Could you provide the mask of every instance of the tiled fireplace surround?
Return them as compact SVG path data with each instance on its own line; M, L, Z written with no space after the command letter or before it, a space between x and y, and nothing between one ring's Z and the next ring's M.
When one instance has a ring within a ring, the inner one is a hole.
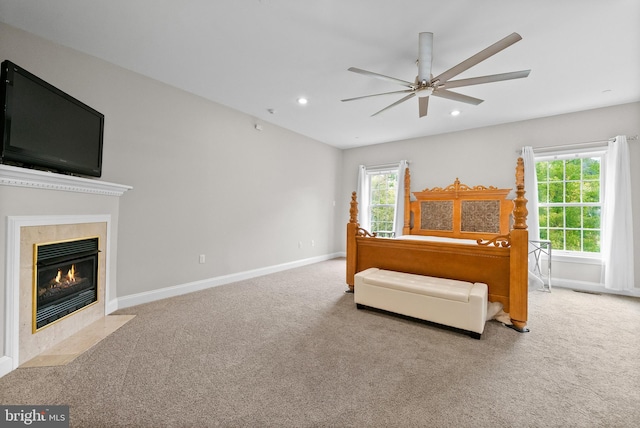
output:
M21 226L20 231L20 239L18 315L19 331L19 364L22 364L84 327L106 315L105 303L105 289L106 279L105 275L106 249L108 222L83 223L93 219L76 216L71 224L50 224L35 226ZM32 333L33 289L33 244L54 242L71 239L80 239L99 236L98 275L98 302L73 313L65 318ZM58 223L56 219L51 217L51 221Z
M12 370L109 313L108 304L114 296L109 297L110 256L115 249L111 246L112 221L112 214L93 214L74 213L62 215L50 215L6 216L5 308L4 331L5 354L0 371ZM32 334L33 252L33 244L71 239L79 239L99 236L98 303L82 309ZM82 198L84 194L100 195L107 197L120 196L132 187L106 182L0 165L0 185L45 190L81 193L74 198Z

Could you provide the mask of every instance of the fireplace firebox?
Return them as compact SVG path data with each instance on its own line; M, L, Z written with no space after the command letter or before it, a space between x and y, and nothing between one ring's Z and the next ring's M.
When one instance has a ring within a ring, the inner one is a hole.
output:
M38 330L56 321L97 302L98 290L98 269L99 237L34 245L34 288L33 299L34 303L33 328L34 333Z

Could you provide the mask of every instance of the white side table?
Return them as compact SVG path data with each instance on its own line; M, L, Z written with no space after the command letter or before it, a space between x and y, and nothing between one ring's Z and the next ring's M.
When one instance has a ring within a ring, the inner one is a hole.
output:
M539 275L543 282L542 291L550 292L551 290L552 255L552 245L550 240L530 240L530 249L529 254L534 254L535 262L534 273ZM545 254L547 258L547 263L546 276L542 271L542 254Z

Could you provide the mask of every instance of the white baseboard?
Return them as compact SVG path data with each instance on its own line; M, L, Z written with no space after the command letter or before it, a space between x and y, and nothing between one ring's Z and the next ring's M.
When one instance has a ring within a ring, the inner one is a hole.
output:
M115 299L113 299L107 302L105 306L105 314L108 315L117 310L118 308L118 302L117 298Z
M236 273L168 287L161 289L120 297L107 303L107 314L116 310L177 296L214 287L240 281L270 274L340 257L344 257L340 252L326 255L315 257L253 270Z
M3 356L1 357L0 358L0 377L2 377L10 372L14 369L13 364L13 359L7 356Z
M552 287L566 288L581 291L605 294L611 294L635 297L640 297L640 289L637 288L633 290L629 291L614 290L606 288L600 283L589 282L557 278L552 278Z

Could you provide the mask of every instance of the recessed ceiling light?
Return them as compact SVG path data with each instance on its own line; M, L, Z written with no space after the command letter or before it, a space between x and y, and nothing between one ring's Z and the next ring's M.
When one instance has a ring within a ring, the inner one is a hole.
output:
M456 116L460 115L461 112L458 110L454 110L450 112L451 116Z
M306 105L308 102L307 98L303 97L301 97L297 99L297 102L301 105Z

